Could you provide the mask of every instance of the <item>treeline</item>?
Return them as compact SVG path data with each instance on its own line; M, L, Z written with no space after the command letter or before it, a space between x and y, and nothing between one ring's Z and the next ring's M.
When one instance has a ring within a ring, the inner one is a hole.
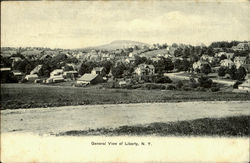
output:
M242 42L242 41L230 41L232 42L224 41L219 41L217 42L212 42L209 47L214 48L232 48L233 46L237 46L238 44ZM243 41L243 42L247 43L247 41Z

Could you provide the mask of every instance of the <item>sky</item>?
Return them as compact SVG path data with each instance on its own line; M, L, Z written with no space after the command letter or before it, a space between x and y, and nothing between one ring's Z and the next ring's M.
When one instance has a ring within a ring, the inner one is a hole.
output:
M226 1L219 0L215 1L203 1L199 0L177 1L170 0L160 1L139 0L135 1L128 1L53 1L29 1L15 2L7 1L1 2L1 47L33 47L68 48L81 48L105 44L109 43L115 40L129 40L138 41L151 44L156 43L165 43L169 44L176 43L182 43L196 45L202 43L209 44L214 41L250 40L250 2L242 0Z

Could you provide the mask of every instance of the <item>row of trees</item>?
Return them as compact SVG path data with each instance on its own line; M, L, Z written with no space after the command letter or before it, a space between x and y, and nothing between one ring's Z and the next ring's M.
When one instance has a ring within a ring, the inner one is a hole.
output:
M240 81L244 80L247 73L245 68L243 67L239 67L237 70L235 65L231 66L230 68L228 67L223 67L223 66L219 68L218 73L218 75L222 77L226 75L227 74L229 74L230 78L234 80L240 80Z

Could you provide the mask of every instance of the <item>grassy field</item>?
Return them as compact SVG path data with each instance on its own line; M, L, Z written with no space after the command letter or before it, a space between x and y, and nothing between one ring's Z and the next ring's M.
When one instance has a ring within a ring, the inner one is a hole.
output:
M66 135L71 136L94 135L106 135L110 136L125 135L140 135L142 136L147 135L168 136L166 135L175 136L249 136L249 124L250 116L236 116L238 117L215 118L206 118L187 121L183 121L166 123L152 123L148 125L127 126L123 126L113 129L100 128L95 130L89 129L91 130L75 131L69 131L57 134L59 136Z
M250 94L248 93L217 92L206 92L190 91L154 90L143 90L135 89L137 90L115 89L101 89L97 86L84 88L67 86L51 86L35 84L1 84L1 109L9 109L26 108L43 107L60 106L75 105L98 104L106 104L129 103L140 103L163 102L171 102L194 101L228 101L235 100L233 101L250 100Z

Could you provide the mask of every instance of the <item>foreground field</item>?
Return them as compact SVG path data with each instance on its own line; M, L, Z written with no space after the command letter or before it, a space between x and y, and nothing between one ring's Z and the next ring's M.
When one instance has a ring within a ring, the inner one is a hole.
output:
M49 134L56 134L71 131L95 130L103 128L109 129L110 128L118 128L121 126L130 126L134 130L133 126L146 125L153 123L165 123L182 121L186 121L204 118L220 118L234 116L249 116L250 114L249 108L250 104L250 101L228 102L214 102L211 101L207 102L197 102L165 103L130 104L89 105L83 106L68 106L62 107L40 108L29 109L7 110L1 110L1 132L4 133L15 132ZM202 122L200 126L197 130L201 130L203 127L209 129L205 126L214 120L212 120L205 123ZM237 125L231 125L236 122L234 120L227 124L227 125L238 128L241 124ZM216 126L216 122L210 125ZM190 126L186 125L188 131ZM245 128L245 125L241 126Z
M182 91L160 90L145 90L107 89L99 89L98 87L78 88L73 87L69 86L52 86L29 84L1 84L1 109L33 108L38 107L66 106L75 105L102 104L111 104L134 103L141 103L164 102L171 102L194 101L244 101L250 99L250 94L248 93L215 92Z
M249 136L249 131L250 133L249 126L250 116L239 116L237 117L215 118L206 118L187 121L182 121L166 123L152 123L148 125L125 126L121 126L115 129L111 128L101 128L94 130L74 130L61 133L57 134L60 136L66 135L68 136L99 135L116 136L127 135L150 135L167 136L171 135L172 136Z

